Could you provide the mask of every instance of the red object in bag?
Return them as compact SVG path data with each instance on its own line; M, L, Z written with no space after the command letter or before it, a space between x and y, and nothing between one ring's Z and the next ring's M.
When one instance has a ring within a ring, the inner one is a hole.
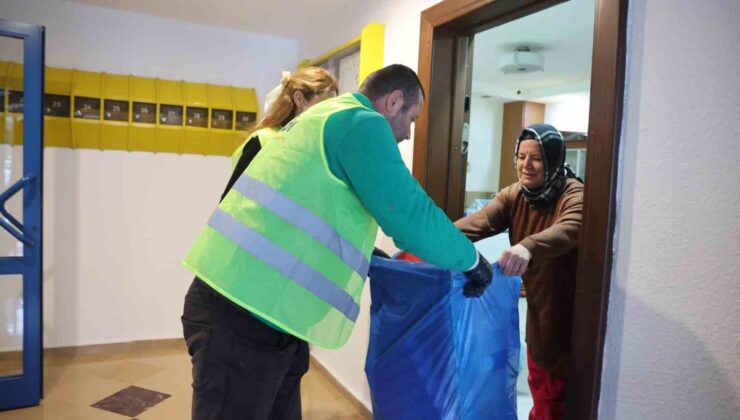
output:
M412 262L424 262L419 257L415 256L415 255L405 251L400 251L394 258L394 259Z

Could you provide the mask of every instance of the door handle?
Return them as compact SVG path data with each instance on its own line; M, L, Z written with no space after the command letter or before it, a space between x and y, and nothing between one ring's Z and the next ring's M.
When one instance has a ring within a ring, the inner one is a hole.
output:
M469 143L470 127L468 122L464 122L463 125L463 130L461 138L461 142L460 153L465 156L468 152Z
M23 224L11 215L5 207L6 202L13 196L20 191L35 178L35 174L29 174L19 179L15 184L14 184L0 194L0 214L10 222L13 226L9 225L7 221L0 218L0 226L13 236L18 240L27 245L32 247L34 245L34 241L23 232Z

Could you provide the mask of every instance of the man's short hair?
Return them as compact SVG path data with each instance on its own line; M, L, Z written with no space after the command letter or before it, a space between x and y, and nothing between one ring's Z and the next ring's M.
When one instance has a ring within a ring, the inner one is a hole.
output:
M406 110L419 102L419 93L424 100L425 94L422 85L416 73L408 67L400 64L392 64L374 72L367 76L360 88L360 92L373 101L395 90L399 90L403 93L404 99L404 105L403 109Z

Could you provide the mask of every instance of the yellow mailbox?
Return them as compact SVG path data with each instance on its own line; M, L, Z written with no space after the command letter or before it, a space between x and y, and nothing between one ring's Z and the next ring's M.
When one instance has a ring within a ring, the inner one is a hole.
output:
M129 137L128 146L130 151L155 151L155 141L157 118L157 96L156 79L132 76L131 79L131 94L132 98L131 109L131 126L129 132Z
M195 154L199 154L203 155L208 154L209 132L209 121L208 96L207 85L203 83L193 83L183 82L183 89L185 104L185 132L182 149L182 153Z
M22 64L11 62L8 65L6 81L7 93L8 97L7 100L8 104L6 109L7 113L5 128L6 135L4 140L8 145L12 140L12 144L19 145L23 144L23 105L24 99L23 70L24 68Z
M71 116L72 84L73 70L46 67L45 72L44 120L44 145L47 147L65 147L69 148L73 147L72 139Z
M77 148L100 149L101 112L102 110L101 103L101 96L102 91L101 86L101 73L75 70L73 73L73 78L72 93L73 97L72 116L72 134L73 146Z
M129 129L131 100L131 86L130 76L110 74L102 74L102 86L103 114L101 140L101 149L128 150Z
M255 90L251 88L244 88L232 87L235 110L235 131L231 148L232 153L245 139L248 133L253 128L256 123L259 106L257 99Z
M229 155L233 152L234 134L234 102L232 96L232 88L228 86L209 85L208 84L208 91L210 110L210 129L211 138L208 149L208 154L217 155Z
M155 151L169 153L181 153L182 142L184 129L183 127L184 115L183 104L184 106L182 82L157 79L158 119L155 140Z

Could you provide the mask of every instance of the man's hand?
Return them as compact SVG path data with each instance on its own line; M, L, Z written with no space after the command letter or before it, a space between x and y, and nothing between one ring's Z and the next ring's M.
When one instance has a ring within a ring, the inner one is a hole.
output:
M498 260L498 263L505 275L510 276L520 276L524 274L528 268L531 258L531 254L529 250L521 244L517 244L504 250Z
M462 273L469 279L463 288L464 295L469 298L472 297L480 297L492 281L493 273L491 265L484 256L478 253L478 262L475 267Z

